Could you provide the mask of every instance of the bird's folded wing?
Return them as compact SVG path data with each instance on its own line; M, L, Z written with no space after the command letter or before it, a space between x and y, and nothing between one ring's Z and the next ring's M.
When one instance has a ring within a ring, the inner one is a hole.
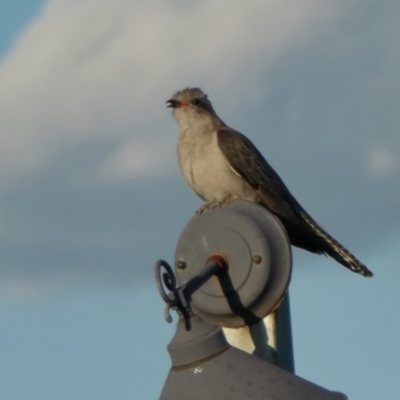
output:
M240 133L229 128L222 128L217 133L219 147L231 168L247 182L255 191L262 201L263 204L273 213L288 220L300 222L297 213L295 212L296 206L293 202L296 202L281 179L249 139Z

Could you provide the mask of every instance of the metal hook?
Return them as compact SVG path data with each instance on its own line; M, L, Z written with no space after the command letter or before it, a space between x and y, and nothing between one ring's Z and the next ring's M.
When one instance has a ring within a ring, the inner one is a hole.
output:
M167 304L171 304L171 307L174 300L168 294L164 289L164 285L172 293L176 288L176 279L173 271L170 265L164 260L158 260L155 266L155 278L158 290L160 294L163 299ZM162 268L163 268L167 271L161 274Z
M158 290L166 305L164 309L164 315L167 322L171 324L172 320L170 313L171 308L176 309L185 320L187 330L190 330L190 317L192 312L190 304L191 300L191 295L201 287L204 283L225 266L225 261L221 260L221 256L215 255L208 260L208 262L198 274L182 286L177 288L175 275L170 265L164 260L157 260L155 267L155 277ZM166 293L164 286L171 292ZM162 272L162 268L164 268L166 272Z

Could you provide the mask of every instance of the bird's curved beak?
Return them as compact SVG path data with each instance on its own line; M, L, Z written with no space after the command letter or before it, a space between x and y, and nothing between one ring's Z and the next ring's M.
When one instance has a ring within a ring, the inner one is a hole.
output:
M177 100L171 99L166 102L167 106L168 107L172 108L176 108L179 107L179 102Z
M182 107L189 106L189 104L180 102L180 101L173 99L171 99L166 102L167 103L167 107L174 108L174 109L177 108Z

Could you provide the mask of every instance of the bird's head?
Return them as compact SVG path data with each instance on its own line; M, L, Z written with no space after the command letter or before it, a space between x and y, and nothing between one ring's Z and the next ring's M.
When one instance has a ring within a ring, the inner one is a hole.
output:
M212 105L207 96L200 88L187 88L176 93L171 99L167 101L167 107L173 108L173 114L175 118L180 126L191 125L196 123L200 123L208 121L220 121L213 108Z

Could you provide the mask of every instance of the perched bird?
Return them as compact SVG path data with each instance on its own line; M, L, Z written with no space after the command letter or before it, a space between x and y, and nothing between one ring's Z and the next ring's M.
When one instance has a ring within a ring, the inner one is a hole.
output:
M176 93L167 103L173 110L173 115L179 126L178 157L181 171L186 181L196 194L206 202L198 211L201 212L215 202L222 206L235 199L241 199L256 202L264 206L282 222L288 234L291 244L314 253L329 255L347 268L366 277L373 276L372 272L338 242L319 226L295 199L279 176L247 137L227 126L215 112L207 96L198 88L188 88Z

